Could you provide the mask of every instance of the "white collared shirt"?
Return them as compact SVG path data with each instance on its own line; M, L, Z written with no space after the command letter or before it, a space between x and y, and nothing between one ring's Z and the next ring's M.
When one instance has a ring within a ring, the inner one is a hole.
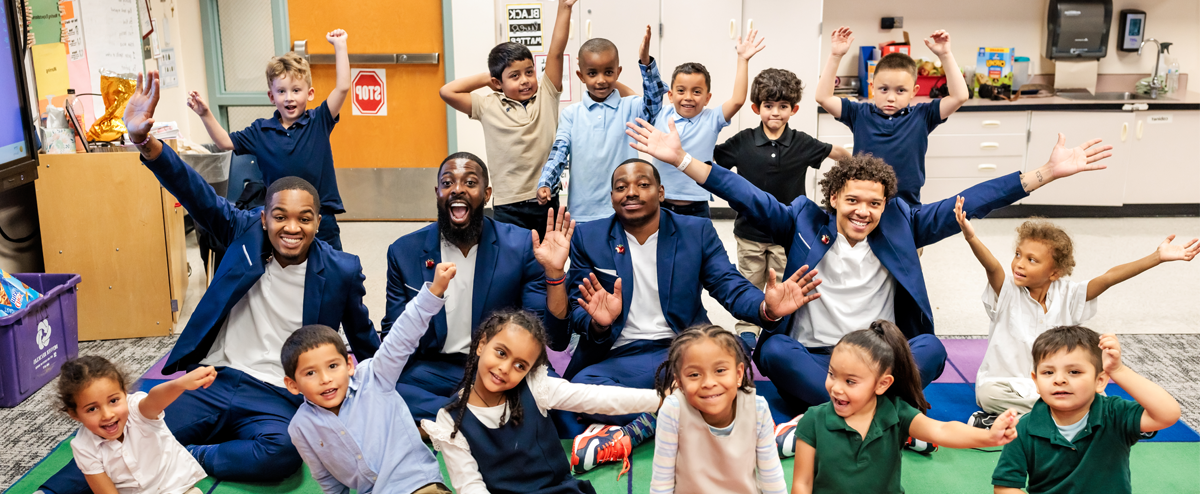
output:
M284 388L284 374L280 356L283 344L293 332L303 326L303 307L305 280L308 259L303 262L283 268L277 261L268 262L262 275L241 300L233 306L211 349L202 364L207 365L232 367L264 382Z
M827 347L836 345L842 336L856 330L868 328L872 322L881 319L895 322L894 299L895 285L894 278L875 255L867 241L861 241L851 247L845 235L835 235L834 243L816 266L821 283L816 289L821 297L801 307L792 321L791 336L806 347Z
M631 300L626 302L629 308L625 325L613 348L617 348L637 340L650 340L669 339L674 337L674 332L667 323L661 303L658 284L657 249L659 232L653 233L644 244L639 244L635 236L625 231L628 247L627 252L632 261L634 284Z
M106 474L116 487L119 494L155 493L164 494L183 494L207 475L199 464L174 437L163 420L164 414L151 418L143 417L138 406L148 393L138 392L127 396L128 418L125 425L123 441L104 439L81 426L70 444L78 467L84 475Z
M999 295L986 283L982 296L982 301L990 319L988 346L977 374L976 384L999 381L1009 382L1019 395L1028 398L1038 393L1031 375L1035 367L1032 358L1032 345L1039 335L1054 327L1081 324L1095 316L1098 304L1097 299L1086 300L1087 282L1074 282L1067 279L1059 279L1051 282L1046 295L1046 308L1032 298L1027 288L1017 286L1009 273L1005 278Z
M472 246L464 257L460 248L442 240L440 244L441 261L456 264L456 275L450 282L444 294L447 331L445 343L440 351L444 354L465 353L469 352L473 331L473 302L475 272L478 249L478 244Z

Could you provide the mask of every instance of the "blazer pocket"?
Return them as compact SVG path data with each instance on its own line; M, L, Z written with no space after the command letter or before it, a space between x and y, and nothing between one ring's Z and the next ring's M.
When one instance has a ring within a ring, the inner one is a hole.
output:
M617 277L616 271L612 269L594 268L595 271L601 274L606 275L614 279Z

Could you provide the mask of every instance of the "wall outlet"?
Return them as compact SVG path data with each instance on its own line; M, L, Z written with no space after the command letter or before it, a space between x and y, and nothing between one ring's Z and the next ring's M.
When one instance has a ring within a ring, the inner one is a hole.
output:
M887 30L899 28L903 28L903 17L882 17L880 26L882 30Z

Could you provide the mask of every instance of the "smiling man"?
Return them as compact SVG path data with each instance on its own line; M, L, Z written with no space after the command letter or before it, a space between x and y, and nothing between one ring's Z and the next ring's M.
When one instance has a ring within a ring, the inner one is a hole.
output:
M382 322L384 337L426 281L432 281L437 263L448 262L456 264L457 274L446 289L446 305L433 319L398 381L397 388L416 420L436 420L437 411L449 403L463 377L464 366L473 334L480 322L497 309L517 307L532 310L540 316L545 316L546 299L544 283L547 276L533 254L530 230L484 217L483 209L492 195L488 169L481 158L471 153L460 152L448 156L440 165L434 190L438 212L437 222L398 239L388 249L387 311ZM561 350L568 344L564 341L552 341L551 346ZM557 318L542 318L551 329Z
M300 468L301 459L288 434L288 424L302 400L286 391L280 354L285 338L303 325L316 324L343 328L358 359L370 358L380 345L363 301L365 279L357 256L336 250L315 237L320 220L318 193L310 183L297 177L283 177L269 185L265 207L247 211L238 209L219 195L171 149L149 134L159 97L158 73L151 71L144 81L139 74L137 87L126 107L124 118L131 140L136 143L143 163L180 202L197 223L230 247L211 283L167 359L162 372L172 373L206 365L219 367L216 380L209 388L186 392L165 410L166 425L210 476L223 480L269 482L286 478ZM91 492L83 475L73 461L43 485L41 491L68 494Z

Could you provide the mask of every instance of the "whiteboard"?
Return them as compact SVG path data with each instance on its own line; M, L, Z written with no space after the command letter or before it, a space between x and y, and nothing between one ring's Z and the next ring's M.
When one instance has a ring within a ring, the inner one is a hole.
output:
M86 55L93 90L98 93L101 91L100 70L107 70L119 73L141 73L143 68L141 49L141 33L139 28L137 0L85 0L78 3L82 11L83 32ZM103 113L105 108L101 97L88 98L93 102L97 117Z

